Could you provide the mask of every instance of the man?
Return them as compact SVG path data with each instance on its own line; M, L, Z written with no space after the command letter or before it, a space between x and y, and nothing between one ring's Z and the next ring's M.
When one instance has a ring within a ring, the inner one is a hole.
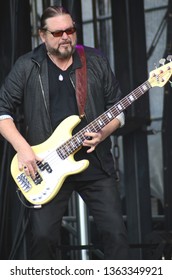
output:
M51 6L45 10L41 18L40 37L43 43L31 52L24 55L17 60L0 91L0 132L11 144L17 153L19 171L24 171L26 175L35 178L35 174L39 170L38 163L44 160L34 152L31 146L41 144L50 137L57 126L67 117L73 115L79 115L79 104L76 97L76 69L83 67L76 47L77 39L75 24L70 14L63 7ZM114 173L114 166L111 149L110 135L123 124L125 115L121 114L110 121L101 129L97 131L89 131L84 133L85 139L82 144L82 148L75 155L76 160L85 158L89 160L89 166L85 171L69 176L65 181L58 194L49 202L43 205L42 209L31 209L29 215L32 236L31 253L31 259L57 259L56 251L59 244L61 221L71 195L74 190L78 192L88 206L93 217L102 242L105 259L128 259L128 248L126 232L122 217L119 194L116 185ZM96 49L84 47L87 69L87 93L84 116L74 131L75 134L122 98L119 86L106 58ZM15 110L18 105L23 105L24 114L25 132L22 136L15 126Z

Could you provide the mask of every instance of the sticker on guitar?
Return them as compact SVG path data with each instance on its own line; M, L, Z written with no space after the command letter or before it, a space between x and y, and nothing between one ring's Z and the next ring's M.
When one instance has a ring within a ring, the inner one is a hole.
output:
M84 159L79 161L74 161L74 155L82 146L82 144L85 139L85 132L97 132L100 130L146 92L153 87L163 87L169 80L172 74L172 56L168 56L167 60L171 61L150 72L149 79L142 84L97 118L77 133L72 136L73 129L79 124L80 120L79 116L74 115L67 118L57 127L52 135L43 143L32 147L35 153L45 160L37 164L38 170L35 179L25 174L24 171L19 171L18 164L17 155L14 156L11 165L11 173L18 187L23 194L27 201L34 205L42 205L47 203L53 199L58 193L65 180L68 176L82 172L88 167L89 161Z

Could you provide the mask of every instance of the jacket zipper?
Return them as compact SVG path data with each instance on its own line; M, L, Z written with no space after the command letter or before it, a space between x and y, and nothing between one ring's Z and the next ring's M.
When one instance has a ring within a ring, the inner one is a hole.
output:
M51 123L51 121L48 109L47 104L45 97L45 92L44 91L42 82L40 74L39 75L39 83L40 81L41 90L44 102L47 113L51 127L51 131L53 131Z
M44 104L46 109L50 124L51 128L51 131L53 131L51 123L51 119L49 113L46 100L45 97L45 92L44 91L42 82L40 74L39 75L39 80L42 94L44 102ZM33 60L37 65L39 68L40 70L40 65L34 58Z

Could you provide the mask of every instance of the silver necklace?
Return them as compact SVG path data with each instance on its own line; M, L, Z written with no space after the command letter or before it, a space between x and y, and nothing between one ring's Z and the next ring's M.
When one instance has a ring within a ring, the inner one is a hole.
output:
M63 79L64 79L62 74L59 74L58 79L59 81L63 81Z
M49 57L55 65L59 68L58 66L49 52L47 52L47 53ZM58 79L59 81L63 81L64 79L63 75L61 74L59 74ZM70 59L69 57L69 60L68 60L66 65L64 69L64 71L67 66Z

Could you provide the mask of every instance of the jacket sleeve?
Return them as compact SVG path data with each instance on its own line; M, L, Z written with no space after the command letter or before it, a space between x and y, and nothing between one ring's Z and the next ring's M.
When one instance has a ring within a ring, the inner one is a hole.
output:
M12 69L6 78L0 90L0 116L4 115L10 115L12 118L16 111L17 106L18 108L22 102L23 97L23 93L25 85L25 74L24 65L22 57L17 60Z
M115 74L113 72L110 65L108 60L104 57L103 56L104 64L103 62L104 67L103 72L104 70L104 95L106 107L106 109L108 109L113 105L119 101L122 97L122 94L119 83L117 79Z

